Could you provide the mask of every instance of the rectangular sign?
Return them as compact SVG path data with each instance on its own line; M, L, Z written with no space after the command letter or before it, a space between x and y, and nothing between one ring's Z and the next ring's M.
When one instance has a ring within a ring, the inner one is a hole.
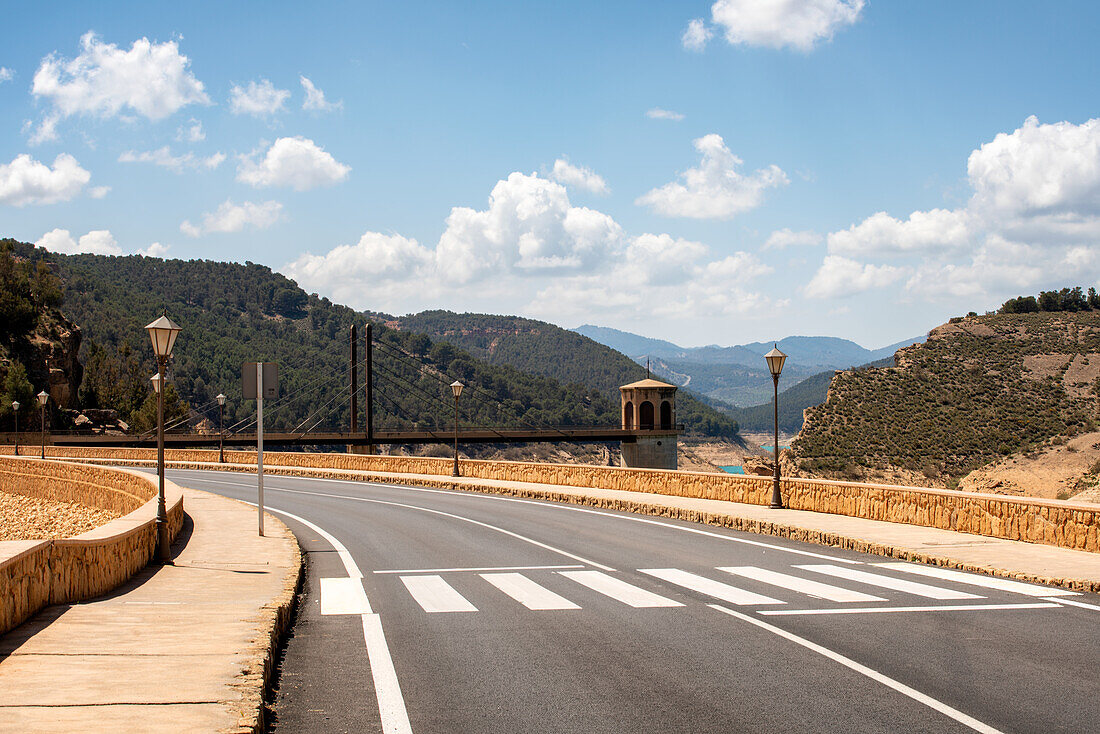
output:
M271 399L278 397L278 372L277 363L263 363L263 387L262 398ZM257 395L257 370L255 362L247 362L242 365L242 386L244 399L255 399Z

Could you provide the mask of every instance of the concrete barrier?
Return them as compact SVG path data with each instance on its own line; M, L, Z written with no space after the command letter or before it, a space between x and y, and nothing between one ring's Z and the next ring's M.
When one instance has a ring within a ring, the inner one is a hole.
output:
M135 471L56 461L48 461L0 456L0 487L3 491L52 500L76 502L99 508L129 513L97 528L72 538L0 542L0 629L1 634L15 627L47 605L77 602L109 592L127 580L153 558L156 542L157 487L155 478ZM174 538L184 523L182 492L171 482L165 484L170 537Z
M796 478L783 479L783 497L790 508L923 526L1100 553L1100 506L1064 501L1002 496L935 489ZM483 479L631 491L761 505L770 503L771 477L597 466L466 460L461 462L463 476ZM422 457L265 452L265 466L394 473L414 475L450 476L452 460ZM47 447L48 454L80 459L146 461L156 458L154 449L126 449ZM168 461L195 464L217 463L216 450L171 450L165 453ZM255 468L255 452L227 451L225 469Z

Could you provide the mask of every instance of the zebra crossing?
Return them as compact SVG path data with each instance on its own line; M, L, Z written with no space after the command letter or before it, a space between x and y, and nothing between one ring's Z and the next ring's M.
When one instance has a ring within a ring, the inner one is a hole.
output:
M428 615L474 613L503 605L535 612L574 611L609 601L635 609L684 607L694 603L719 602L743 608L760 607L761 615L1026 609L1057 608L1061 597L1080 596L1076 592L909 563L885 562L866 565L867 570L832 564L797 564L781 571L754 566L718 566L708 569L650 568L638 569L641 579L626 580L612 573L578 566L375 571L379 574L394 574L416 605ZM925 606L913 606L914 599L924 600ZM936 605L928 602L965 602Z

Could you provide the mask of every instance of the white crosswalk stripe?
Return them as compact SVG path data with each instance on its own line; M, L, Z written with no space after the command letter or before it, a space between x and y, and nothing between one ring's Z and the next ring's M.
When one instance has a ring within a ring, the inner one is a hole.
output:
M740 567L719 567L718 570L728 573L786 589L824 600L846 603L859 602L875 602L886 601L886 599L868 594L757 567L749 566Z
M678 569L664 568L666 569L640 569L640 573L645 573L669 582L735 605L782 604L786 602L739 588L692 573Z
M560 571L559 574L589 588L594 591L635 608L680 607L684 604L646 590L600 571L590 570L583 571Z
M400 579L416 602L428 613L467 612L477 612L477 608L451 586L439 575L417 575L413 576L401 576Z
M581 608L576 604L531 580L522 574L518 573L493 573L489 574L480 574L481 577L529 609L537 611L552 610L572 610Z
M886 588L927 598L942 600L981 599L986 597L968 593L929 585L829 564L798 565L797 568L882 588Z
M1079 596L1079 593L1068 590L1039 586L1001 578L974 574L938 567L901 562L885 562L873 564L879 567L934 578L1035 597L1064 596Z

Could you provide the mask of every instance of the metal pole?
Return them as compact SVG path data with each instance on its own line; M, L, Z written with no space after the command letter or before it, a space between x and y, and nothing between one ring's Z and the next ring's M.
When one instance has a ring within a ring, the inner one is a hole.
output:
M19 439L18 416L18 410L13 411L15 422L15 456L19 456L19 445L18 441Z
M357 433L358 427L358 421L357 382L358 378L357 369L357 330L354 324L350 326L350 389L351 393L350 412L350 432L353 434Z
M263 474L263 362L257 362L257 391L256 395L257 403L257 478L258 500L258 536L264 536L264 517Z
M170 546L166 512L165 489L164 434L164 394L166 389L165 376L166 356L158 356L158 380L160 388L157 392L158 456L158 504L156 520L157 540L156 556L158 561L166 564L170 559Z
M458 425L458 396L455 394L454 399L455 412L454 437L454 458L453 471L452 475L456 477L460 476L458 454L458 434L459 430Z
M373 403L373 353L372 324L366 324L365 344L365 408L366 412L365 421L368 454L374 454Z
M224 403L219 403L219 462L224 464L224 447L223 443L224 439Z
M776 509L784 509L780 488L780 470L779 447L778 414L778 384L779 376L773 373L774 393L774 399L773 403L774 411L774 478L771 502L770 507Z
M46 404L44 403L41 407L41 458L45 460L45 450L46 428Z

